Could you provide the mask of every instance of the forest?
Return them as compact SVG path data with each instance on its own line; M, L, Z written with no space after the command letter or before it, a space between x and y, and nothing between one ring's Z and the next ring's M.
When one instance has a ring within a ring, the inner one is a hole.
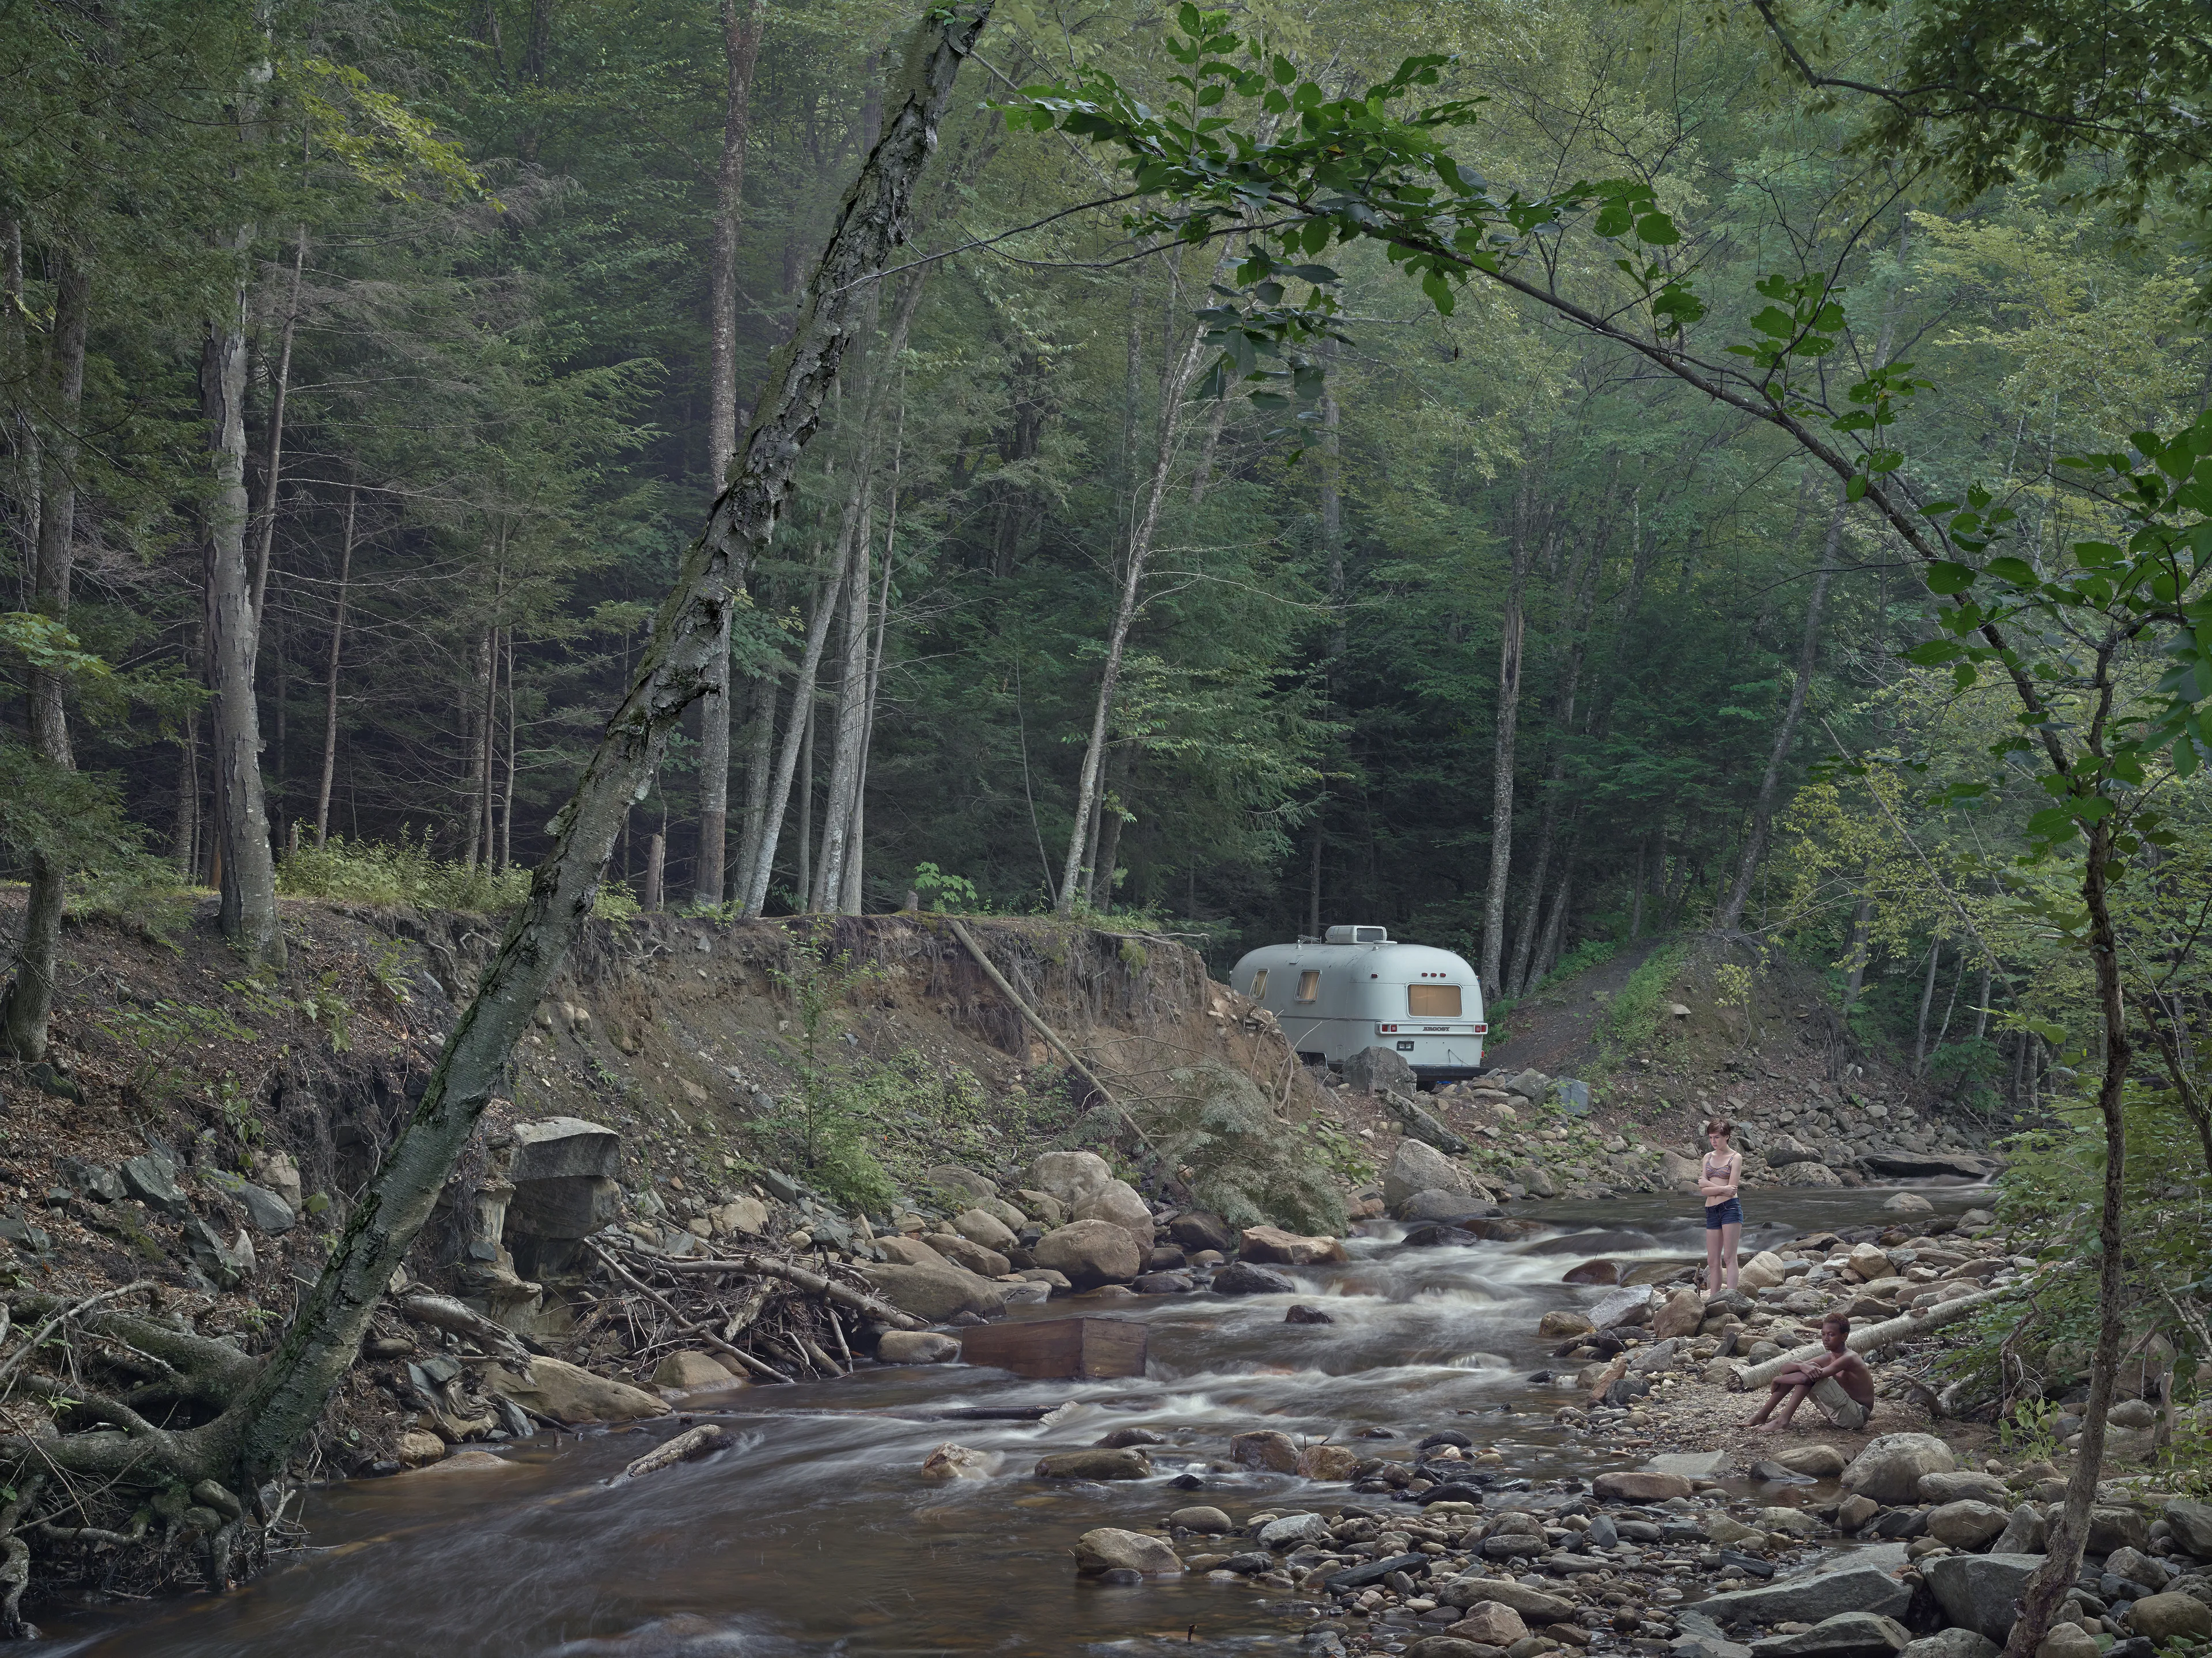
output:
M1844 1028L1968 1112L2056 1109L2081 1155L2028 1167L2102 1260L2100 1376L2118 1360L2122 1227L2212 1169L2206 984L2212 528L2206 39L2148 13L1960 0L1705 6L1679 0L962 7L916 14L872 0L374 0L347 6L8 0L0 8L0 876L23 884L3 1046L40 1062L67 919L185 914L206 894L247 963L282 969L286 896L503 914L508 941L417 1117L459 1147L582 915L1062 914L1194 940L1218 971L1243 949L1355 920L1466 955L1498 1013L1550 978L1658 936L1739 938L1818 975ZM322 1313L394 1260L382 1235L333 1260Z

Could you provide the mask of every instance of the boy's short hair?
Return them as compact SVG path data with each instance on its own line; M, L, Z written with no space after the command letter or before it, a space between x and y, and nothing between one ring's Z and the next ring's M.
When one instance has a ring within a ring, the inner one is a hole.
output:
M1724 1134L1732 1134L1734 1131L1734 1124L1725 1118L1716 1117L1706 1121L1703 1132L1707 1135L1717 1133Z
M1827 1314L1822 1321L1822 1329L1832 1325L1840 1327L1847 1337L1851 1330L1851 1321L1846 1314L1838 1311Z

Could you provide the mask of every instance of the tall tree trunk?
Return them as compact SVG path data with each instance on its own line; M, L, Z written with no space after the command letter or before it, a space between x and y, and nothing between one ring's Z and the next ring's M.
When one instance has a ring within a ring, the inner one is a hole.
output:
M488 723L485 719L489 694L487 683L491 674L490 634L478 635L472 672L460 701L463 742L468 756L467 790L467 827L461 839L461 861L467 868L476 868L478 847L485 841L484 809L488 790L489 757L487 751Z
M76 465L90 295L90 270L80 258L65 252L58 256L56 303L48 373L54 434L40 449L38 520L31 598L34 612L65 626L69 620L73 587ZM68 870L46 852L34 849L29 862L29 888L16 969L0 1011L0 1048L27 1062L41 1060L47 1048ZM67 719L64 679L58 673L34 670L29 678L29 737L38 756L58 768L75 769Z
M750 133L750 90L760 42L766 0L721 0L720 16L726 70L725 117L710 270L710 382L708 456L714 491L720 493L736 448L737 246L743 213L743 188ZM726 833L732 720L729 664L732 609L726 614L712 685L701 701L701 785L698 846L694 871L694 901L704 906L722 902ZM732 586L742 584L745 572L732 574Z
M750 887L744 896L744 914L761 915L768 896L781 827L792 794L794 774L805 759L810 793L811 719L816 679L831 621L838 607L845 574L842 559L817 597L794 685L794 692L783 741L763 805L763 829L750 874ZM803 797L800 803L801 832L804 836L810 805ZM799 888L801 904L805 902L805 885ZM772 703L763 715L773 715Z
M851 538L845 585L846 601L827 800L824 810L821 848L810 907L815 912L835 914L841 908L848 850L857 793L866 714L866 671L872 591L872 493L864 488L859 525Z
M895 453L883 571L875 607L875 634L867 675L859 773L855 790L844 881L840 902L841 914L860 914L865 908L866 798L886 641L897 520L899 464Z
M1517 496L1500 636L1498 700L1493 738L1492 814L1488 879L1486 895L1480 981L1486 995L1494 998L1504 995L1503 974L1506 913L1512 850L1518 717L1524 644L1526 585L1533 559L1532 527L1528 520L1534 485L1525 473Z
M1186 393L1205 348L1202 332L1195 331L1164 379L1158 439L1150 482L1131 529L1116 608L1109 632L1091 726L1080 770L1066 859L1060 880L1054 908L1063 914L1073 908L1080 890L1109 735L1112 709L1128 635L1137 612L1171 473Z
M201 396L213 459L214 484L208 513L205 591L206 671L210 699L216 842L220 867L220 922L224 936L252 960L282 969L286 953L275 896L275 873L259 759L261 743L254 667L258 631L246 546L249 514L245 478L245 393L246 291L242 279L232 286L228 316L208 329L201 370Z
M760 854L765 811L775 751L775 713L778 701L778 677L765 673L754 683L751 693L750 750L747 761L745 806L738 865L732 879L727 898L742 908L751 889L753 873Z
M1863 874L1859 896L1854 908L1846 949L1846 976L1842 1010L1847 1017L1862 991L1869 951L1872 904L1870 891L1874 872L1871 865Z
M257 644L265 616L266 585L271 562L279 491L289 376L307 242L305 224L297 232L286 309L281 328L278 361L272 377L271 401L263 455L262 503L258 513L252 600Z
M830 243L805 292L790 349L778 359L753 420L741 472L717 502L706 532L688 554L640 671L553 827L553 847L533 876L531 891L444 1048L422 1096L351 1216L316 1286L301 1298L283 1339L242 1397L219 1420L240 1436L237 1461L247 1491L283 1472L356 1356L373 1311L419 1231L586 917L631 799L658 766L669 734L709 681L736 561L766 544L842 358L857 285L878 276L906 234L908 204L958 72L989 12L986 3L921 22L892 83L885 131L843 200Z
M517 726L514 678L514 645L512 627L503 629L506 706L505 714L506 747L503 786L501 795L499 865L502 870L512 867L512 830L517 766Z
M1931 943L1928 966L1919 1005L1916 1031L1916 1043L1912 1074L1917 1078L1921 1074L1925 1060L1929 1017L1942 950L1942 940L1939 934Z
M489 632L483 658L485 665L484 695L479 714L482 753L480 810L483 829L483 865L488 872L495 870L495 844L494 811L497 726L497 697L501 656L501 628L495 624Z
M173 858L179 878L189 884L196 879L199 868L198 856L201 785L198 761L199 710L196 708L186 711L179 739L174 829L173 835Z
M338 696L343 642L349 596L350 562L356 539L358 483L349 480L342 532L340 568L325 674L325 700L324 738L315 818L316 845L319 848L326 843L338 728Z
M1840 490L1830 519L1808 607L1797 665L1790 692L1768 757L1737 870L1715 920L1721 932L1738 929L1753 880L1768 842L1780 776L1793 743L1819 653L1823 607L1831 574L1837 562L1849 501Z

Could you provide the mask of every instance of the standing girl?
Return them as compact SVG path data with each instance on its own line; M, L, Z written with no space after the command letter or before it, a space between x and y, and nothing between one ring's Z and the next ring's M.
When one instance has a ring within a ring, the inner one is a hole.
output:
M1743 1158L1729 1144L1734 1125L1723 1118L1707 1121L1704 1129L1711 1149L1702 1162L1698 1188L1705 1201L1707 1264L1707 1296L1738 1286L1738 1247L1743 1217L1738 1195Z

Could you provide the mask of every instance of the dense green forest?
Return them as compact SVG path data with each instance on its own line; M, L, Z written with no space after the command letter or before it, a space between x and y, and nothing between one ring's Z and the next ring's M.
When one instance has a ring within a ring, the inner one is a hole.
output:
M1091 74L1173 103L1173 20L1023 8L998 14L916 200L913 243L879 283L793 500L731 627L729 695L702 699L628 818L611 877L643 902L848 911L933 902L1140 913L1233 945L1357 916L1466 951L1507 997L1577 950L1686 926L1755 926L1829 971L1844 1001L1967 1088L2029 1089L2056 1048L1990 1009L2063 1019L2037 896L2063 872L2008 869L2040 794L2029 766L1981 752L2012 717L2002 689L1906 660L1942 606L1885 517L1759 411L1718 401L1559 309L1492 284L1441 310L1376 242L1331 251L1328 337L1207 386L1239 244L1133 232L1114 143L1031 121L1020 87ZM859 5L401 3L345 9L18 3L6 9L4 456L11 857L67 867L94 898L167 878L217 887L251 930L257 887L310 892L437 873L455 901L496 904L537 859L719 482L852 170L875 137L897 10ZM1801 365L1824 407L1870 373L1907 376L1888 463L1913 499L1994 490L2021 549L2053 556L2111 513L2063 462L2190 422L2208 385L2190 170L2165 150L2056 144L2019 166L1988 130L1932 140L1793 72L1784 33L1680 7L1261 9L1237 23L1323 95L1354 94L1412 52L1438 54L1459 167L1530 200L1586 179L1626 180L1670 228L1621 267L1618 232L1571 213L1522 237L1516 268L1552 294L1668 337L1647 257L1701 295L1698 340L1772 342L1777 296L1818 324ZM1923 44L1900 14L1831 18L1824 50L1902 70ZM1798 791L1823 762L1881 761Z

